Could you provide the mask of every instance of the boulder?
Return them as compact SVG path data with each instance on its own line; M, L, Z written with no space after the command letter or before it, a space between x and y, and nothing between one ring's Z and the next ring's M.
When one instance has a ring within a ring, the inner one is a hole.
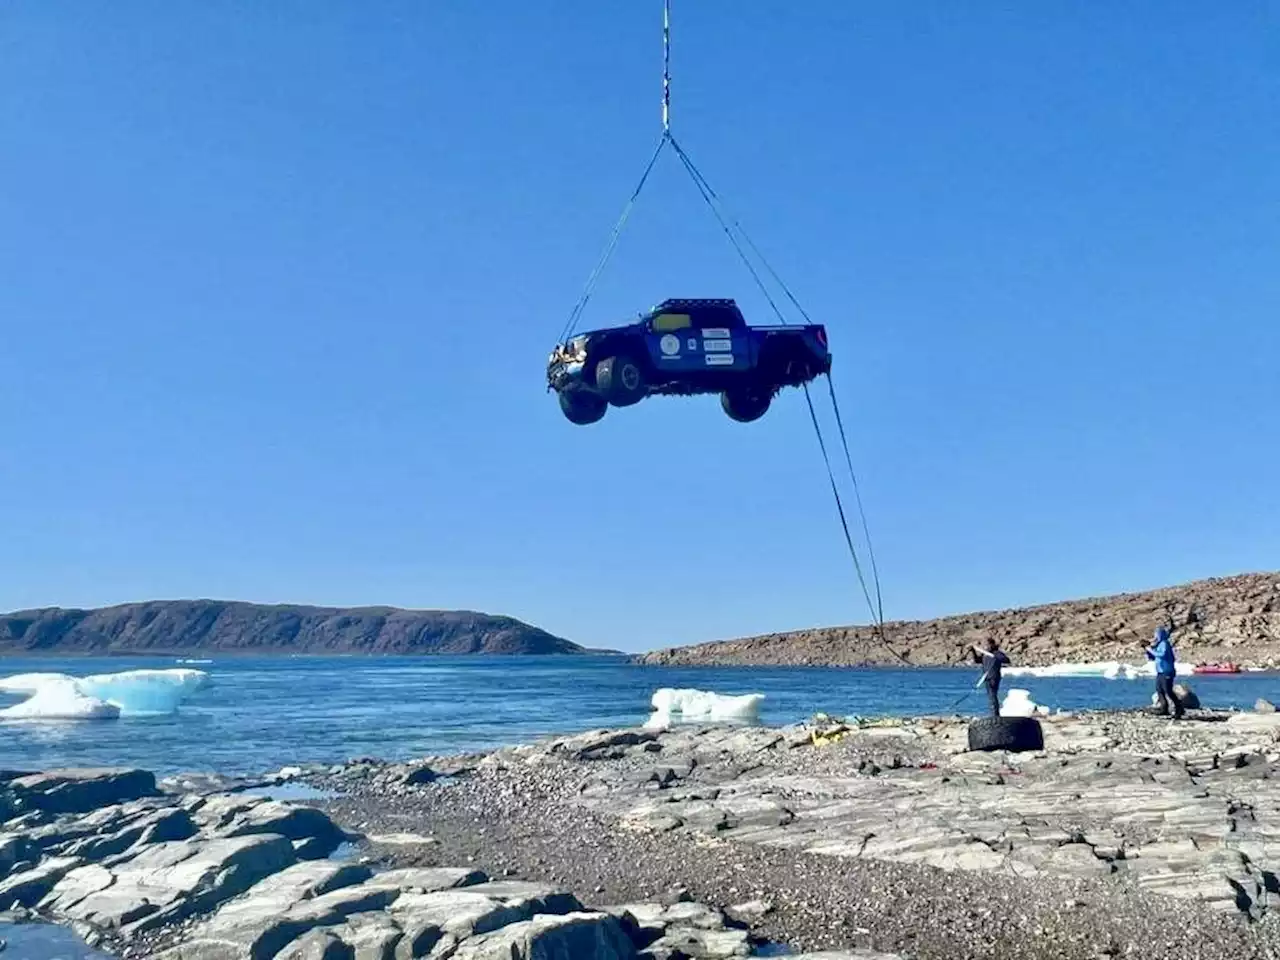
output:
M351 915L340 925L323 928L336 936L353 950L353 960L396 960L395 948L404 937L404 933L391 917L381 912L371 912Z
M1260 698L1255 702L1254 708L1257 713L1264 714L1273 714L1277 712L1276 705L1266 699Z
M10 781L9 788L25 808L55 813L85 813L102 807L158 795L154 774L146 770L123 768L67 768L20 776Z
M294 841L303 841L295 847L295 854L303 859L321 859L333 852L345 839L344 833L325 813L312 807L275 801L268 801L237 812L214 831L217 836L236 837L258 834L277 834Z
M400 781L403 785L412 786L428 784L433 782L440 776L430 766L420 765L420 766L409 768Z
M724 913L735 922L749 926L758 921L773 911L773 904L768 900L759 899L729 906Z
M354 949L340 938L336 933L326 929L315 929L307 933L276 955L277 960L354 960Z
M1186 683L1176 682L1172 688L1174 696L1185 709L1201 709L1201 703L1196 693ZM1151 698L1152 705L1157 705L1159 701L1158 694L1152 693Z
M566 958L588 960L631 960L635 955L635 948L616 918L604 913L575 912L557 916L538 916L511 924L496 932L472 937L461 943L451 955L451 960L560 960Z
M396 949L397 960L424 956L434 948L438 949L446 943L458 943L475 934L487 933L540 914L560 915L584 910L577 898L548 885L510 881L501 881L423 894L402 894L390 908L392 916L404 931L405 936Z

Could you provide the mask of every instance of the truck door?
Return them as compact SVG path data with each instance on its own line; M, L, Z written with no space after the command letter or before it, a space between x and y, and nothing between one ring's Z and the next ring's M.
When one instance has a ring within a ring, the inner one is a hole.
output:
M710 371L725 370L745 370L751 366L750 347L747 328L740 323L734 322L736 318L718 311L708 311L701 324L696 328L702 367Z
M649 322L646 339L651 362L656 370L672 373L683 373L702 368L701 340L689 314L668 312L655 314Z

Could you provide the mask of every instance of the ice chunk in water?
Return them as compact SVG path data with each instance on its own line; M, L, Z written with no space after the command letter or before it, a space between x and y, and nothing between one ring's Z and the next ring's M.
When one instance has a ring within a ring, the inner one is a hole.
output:
M12 678L20 681L20 686L10 687L0 680L0 688L16 692L31 693L30 697L22 703L0 710L0 718L7 719L89 720L96 719L112 719L120 715L120 708L101 699L85 695L78 688L75 678L63 675L44 675L38 686L31 686L33 674Z
M758 716L760 703L765 699L764 695L759 693L732 696L694 689L661 688L652 695L651 702L654 712L645 725L652 728L663 728L670 726L676 713L684 720L722 721L727 720L755 720Z
M1031 698L1028 690L1018 688L1014 688L1009 690L1003 703L1000 707L1000 715L1011 717L1027 717L1035 715L1046 715L1050 712L1049 708L1034 702Z
M108 719L123 715L172 713L181 701L210 683L209 674L191 669L169 669L164 670L137 670L79 678L64 674L48 673L20 674L0 679L0 691L13 694L29 694L29 699L0 711L0 719Z

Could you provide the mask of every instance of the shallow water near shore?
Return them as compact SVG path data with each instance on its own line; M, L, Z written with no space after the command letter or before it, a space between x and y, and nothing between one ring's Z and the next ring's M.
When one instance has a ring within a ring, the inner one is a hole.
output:
M0 938L6 945L3 952L6 957L23 958L27 960L110 960L110 955L88 947L83 940L68 928L45 923L1 923L0 928Z
M348 657L216 658L198 667L210 674L212 685L195 693L173 714L75 722L14 722L0 724L0 768L39 769L62 765L138 765L161 774L211 770L235 774L261 773L292 764L341 762L360 755L392 759L484 749L597 727L635 726L646 721L652 692L661 687L691 687L725 694L764 693L760 722L778 724L800 721L818 711L844 715L980 714L986 699L975 687L977 669L897 669L639 666L617 657L587 657L489 657L377 658ZM1003 687L1028 689L1036 702L1063 709L1140 707L1150 702L1152 680L1010 677ZM0 663L0 674L55 672L79 675L181 666L172 658L7 658ZM1280 674L1189 677L1205 706L1249 708L1257 698L1280 699Z

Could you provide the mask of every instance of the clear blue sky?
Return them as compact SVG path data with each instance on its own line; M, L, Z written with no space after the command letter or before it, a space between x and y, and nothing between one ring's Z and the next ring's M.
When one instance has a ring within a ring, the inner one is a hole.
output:
M0 608L198 596L266 601L474 608L513 614L584 643L633 649L865 619L800 393L788 392L759 423L733 424L713 397L649 400L586 429L569 425L544 387L545 358L659 132L660 0L528 2L9 2L0 9ZM1133 589L1280 564L1280 8L1272 2L1122 4L675 0L673 64L675 132L831 338L838 387L878 551L888 617L912 617ZM602 327L669 296L735 296L758 323L766 308L672 156L661 162L583 322Z

